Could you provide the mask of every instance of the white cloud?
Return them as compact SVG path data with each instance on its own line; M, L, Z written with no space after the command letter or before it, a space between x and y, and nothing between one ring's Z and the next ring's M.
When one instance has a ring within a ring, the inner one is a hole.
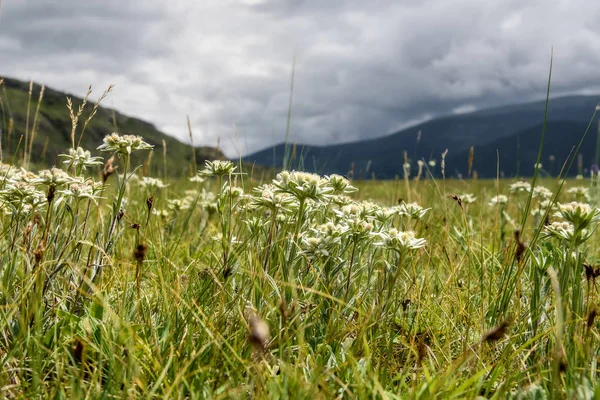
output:
M286 130L292 60L296 56L291 137L298 142L321 144L379 136L434 115L465 112L482 107L544 96L551 46L555 49L553 90L558 93L590 92L600 84L600 35L597 27L600 11L593 0L552 1L458 0L429 0L421 2L385 0L361 1L207 0L196 2L180 0L170 1L22 0L2 3L0 14L0 51L4 53L1 74L38 81L75 94L83 94L90 83L99 95L110 82L117 85L106 104L148 120L182 140L187 140L186 115L191 117L197 143L216 145L218 138L230 157L283 141Z

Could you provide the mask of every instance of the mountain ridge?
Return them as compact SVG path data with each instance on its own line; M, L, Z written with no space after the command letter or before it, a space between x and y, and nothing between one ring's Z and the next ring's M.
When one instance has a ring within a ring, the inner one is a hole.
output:
M309 166L321 173L346 173L354 167L355 171L382 178L392 178L403 173L404 152L415 168L416 160L433 158L439 161L441 152L448 148L450 153L446 165L454 166L453 155L462 154L471 147L487 152L487 148L502 139L511 138L516 142L519 134L525 132L532 136L536 130L541 134L545 105L545 100L537 101L505 105L454 115L445 115L408 127L385 136L358 141L322 146L295 144L296 158L293 165ZM561 120L561 126L570 135L581 135L584 131L579 131L581 123L588 123L598 102L600 95L569 95L549 99L548 127ZM271 167L281 167L284 144L280 143L243 157L244 161ZM493 177L496 173L496 165L480 166L478 173L484 177ZM508 175L522 172L508 167L504 172ZM508 158L507 164L517 164L517 160ZM588 159L590 158L589 149L585 148ZM303 160L299 159L299 153L303 153ZM558 151L549 146L548 151ZM465 176L466 168L461 168ZM417 141L420 130L421 138ZM335 155L333 161L330 155Z

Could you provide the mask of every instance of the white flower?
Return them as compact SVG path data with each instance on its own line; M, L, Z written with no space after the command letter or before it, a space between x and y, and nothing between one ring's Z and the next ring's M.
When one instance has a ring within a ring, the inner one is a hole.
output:
M189 178L190 182L199 183L201 183L205 181L205 178L197 174L198 175L192 176L194 177Z
M570 241L575 238L577 243L575 244L579 244L591 237L591 232L586 229L582 229L579 233L576 232L574 226L568 222L564 221L562 222L554 222L544 228L544 237L553 237L564 240ZM576 238L575 235L579 235Z
M400 205L395 207L396 213L400 216L406 216L412 219L420 219L428 212L429 208L425 209L417 203L413 202L414 203L404 203Z
M422 238L416 238L414 231L399 231L393 228L386 232L379 232L373 235L380 239L380 241L374 243L375 245L388 247L388 248L399 251L405 249L413 250L421 248L425 246L426 240Z
M143 177L139 182L140 186L144 187L150 190L151 191L164 188L168 186L169 185L164 184L160 179L151 177Z
M466 204L470 204L475 202L477 198L474 194L468 193L470 194L464 194L460 196L462 203Z
M120 135L117 133L113 133L106 136L103 140L103 144L98 147L97 150L111 152L115 152L121 154L130 154L134 151L139 150L145 150L152 149L153 146L145 142L140 136L132 135Z
M558 204L558 210L554 215L562 218L574 225L575 230L579 230L585 228L593 222L597 221L600 217L600 210L585 203L571 202L570 203Z
M588 188L580 186L578 187L573 187L567 190L567 193L572 194L578 197L582 196L583 197L587 199L585 200L589 200L590 197L589 192L589 188Z
M538 197L542 199L547 199L551 198L553 193L550 190L543 186L535 186L533 190L533 197Z
M163 218L167 218L169 215L169 211L167 210L161 210L156 208L152 208L152 214Z
M508 197L504 195L497 195L492 198L488 204L491 206L501 205L503 206L507 204L508 202Z
M358 189L354 187L350 184L349 180L339 175L334 174L326 177L325 176L325 180L332 189L331 194L339 195L343 194L347 194L358 191Z
M231 175L235 171L237 167L230 161L217 160L211 161L205 161L205 166L204 170L200 171L199 174L201 177L220 176Z
M436 166L436 160L430 160L428 163L431 168L432 166L432 168Z
M68 168L74 167L77 168L81 167L82 170L86 170L87 167L91 167L97 165L102 165L102 157L92 157L90 152L79 147L75 150L71 148L68 150L68 154L60 154L59 157L65 158L64 164L68 164Z
M296 171L284 171L279 173L273 183L276 193L288 193L295 197L300 201L303 201L307 199L312 199L317 201L322 200L328 195L332 193L333 190L328 181L315 174Z
M70 183L77 182L81 182L81 178L77 179L71 177L69 174L62 170L57 168L53 168L49 170L44 170L40 171L37 177L33 179L31 179L31 183L37 184L48 185L46 186L54 185L55 187L59 187Z
M527 182L523 181L519 181L510 185L509 189L510 193L518 193L525 192L527 193L531 191L531 185Z

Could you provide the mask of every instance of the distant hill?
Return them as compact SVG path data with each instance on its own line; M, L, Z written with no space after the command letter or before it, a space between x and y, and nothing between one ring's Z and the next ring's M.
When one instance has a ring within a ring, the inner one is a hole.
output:
M163 171L163 139L166 144L168 174L174 176L187 175L192 164L192 152L191 147L160 131L152 124L136 118L127 116L111 109L99 107L97 114L87 128L82 139L81 146L95 154L100 154L95 149L101 144L104 137L116 130L121 133L141 135L148 143L155 145L154 155L151 168L159 174ZM40 109L37 133L33 145L32 162L41 166L59 165L58 154L65 153L71 146L71 123L66 104L66 96L71 97L75 111L82 102L80 98L46 87ZM21 135L25 133L29 85L30 83L4 77L4 86L0 92L1 103L0 114L0 128L2 128L2 144L4 161L11 161ZM223 159L224 155L214 147L195 147L198 168L202 167L205 159ZM33 123L33 116L41 87L36 83L33 89L30 114L30 130ZM92 109L94 102L88 102L79 124L80 128ZM135 161L139 163L148 156L148 152L139 152ZM9 136L9 125L13 126ZM22 154L22 144L19 154ZM12 117L13 123L8 122Z
M521 104L516 104L482 110L466 114L443 116L383 137L363 141L325 146L295 145L293 166L303 165L304 169L324 173L347 173L354 165L354 173L369 177L373 174L379 178L392 178L396 175L401 176L405 150L415 169L417 159L436 159L439 171L440 154L446 149L450 150L446 159L447 176L467 175L469 147L475 146L474 168L480 177L496 177L496 149L500 156L500 169L506 177L515 175L520 164L520 175L530 175L537 156L544 114L545 100ZM548 118L548 135L542 163L548 166L548 157L554 154L557 164L562 164L566 156L582 135L600 98L599 96L568 96L551 99ZM280 144L243 157L245 161L267 166L281 167L284 154L284 145ZM596 129L595 124L582 152L586 166L590 166L595 153ZM420 139L416 141L420 131Z

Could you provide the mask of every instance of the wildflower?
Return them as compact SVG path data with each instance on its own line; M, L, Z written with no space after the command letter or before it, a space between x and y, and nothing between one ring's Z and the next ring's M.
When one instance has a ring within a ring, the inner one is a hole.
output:
M190 182L197 183L201 183L205 181L205 178L198 174L194 176L190 178L189 177Z
M275 187L269 184L265 184L254 189L254 191L258 193L258 195L252 197L251 203L251 207L255 207L259 208L263 207L275 212L278 210L289 210L291 206L296 200L291 195L284 193L275 194Z
M328 181L315 174L296 171L283 171L277 175L273 183L276 193L289 193L300 201L304 201L307 199L312 199L318 201L323 200L326 196L330 194L333 190Z
M468 193L470 194L464 194L460 196L462 203L466 204L470 204L475 202L477 198L474 194Z
M565 221L555 221L545 227L544 232L544 237L554 237L563 240L569 241L576 240L577 245L583 242L591 237L591 232L586 229L576 232L574 225L569 222Z
M72 183L67 189L59 191L59 193L67 197L71 197L77 200L88 199L92 201L97 204L98 196L94 192L94 188L92 185L85 183Z
M97 150L117 153L119 154L128 155L137 150L145 150L152 149L153 146L145 142L142 137L134 135L120 135L117 133L113 133L106 136L103 140L103 144L98 147Z
M358 190L356 187L351 186L349 180L340 175L332 174L334 175L326 176L325 179L326 183L330 186L332 190L331 194L339 195L343 194L347 194L355 192Z
M61 154L58 156L66 159L62 162L68 165L68 168L75 168L83 170L86 170L87 167L92 167L96 165L102 165L102 157L92 157L90 152L79 147L75 150L71 148L68 150L68 154Z
M430 167L434 168L436 165L436 160L433 160L433 159L429 161L428 164Z
M542 199L547 199L551 198L553 193L550 190L543 186L536 186L533 188L533 192L532 196L534 197L538 197Z
M69 174L62 170L57 168L53 168L50 170L44 170L40 171L37 177L33 179L31 179L31 183L38 185L42 185L60 187L67 184L75 182L79 182L79 180L71 177Z
M398 251L405 249L412 250L424 247L426 243L425 239L416 237L414 231L398 231L395 227L386 232L379 232L374 234L374 236L378 237L381 241L373 243L377 246L383 246Z
M332 196L331 201L336 205L340 207L348 205L354 202L353 201L350 197L349 197L345 195L336 195Z
M504 195L497 195L492 198L488 204L491 206L495 206L498 205L503 206L507 204L508 202L508 197Z
M237 167L230 161L217 160L211 161L206 160L205 163L205 168L199 172L199 177L204 178L213 176L217 176L221 177L226 175L230 175L234 172Z
M406 216L412 219L420 219L431 209L425 209L418 204L413 202L414 203L404 203L396 207L396 211L398 215L402 216Z
M162 210L156 208L152 208L152 214L163 218L167 218L169 215L169 211L164 209Z
M167 187L168 185L163 183L161 179L150 177L143 177L140 181L139 179L139 184L143 187L147 188L148 190L153 191Z
M575 195L578 198L584 197L588 201L590 197L589 192L589 188L578 186L580 187L573 187L567 190L567 193Z
M553 215L560 217L573 224L576 231L583 229L600 218L600 210L585 203L573 202L564 204L558 203L558 211Z
M520 193L524 192L527 193L531 191L531 185L527 182L523 181L519 181L510 185L509 189L510 193Z
M180 199L169 199L167 205L168 209L174 211L178 211L183 210L191 208L190 207L189 203Z

